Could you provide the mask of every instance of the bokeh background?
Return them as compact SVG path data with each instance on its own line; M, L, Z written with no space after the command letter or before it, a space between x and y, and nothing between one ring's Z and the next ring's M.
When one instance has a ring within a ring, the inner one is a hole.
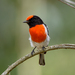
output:
M62 3L57 0L0 0L0 74L10 65L17 60L23 56L31 52L33 48L31 48L29 40L28 41L29 35L29 29L28 25L23 23L28 16L31 15L37 15L41 17L46 24L47 24L50 31L50 34L51 40L49 45L52 45L66 43L71 43L75 44L75 9L72 8ZM75 75L75 50L67 49L64 49L60 50L50 51L45 55L46 65L44 66L40 66L38 63L38 59L39 59L38 55L28 60L21 64L12 71L11 70L11 75Z

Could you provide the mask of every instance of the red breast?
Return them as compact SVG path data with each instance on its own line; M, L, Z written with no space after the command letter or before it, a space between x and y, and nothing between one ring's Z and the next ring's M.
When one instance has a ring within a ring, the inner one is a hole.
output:
M29 30L31 37L32 41L40 43L44 41L46 39L47 35L45 31L45 28L43 24L39 25L37 25L33 27L29 28Z

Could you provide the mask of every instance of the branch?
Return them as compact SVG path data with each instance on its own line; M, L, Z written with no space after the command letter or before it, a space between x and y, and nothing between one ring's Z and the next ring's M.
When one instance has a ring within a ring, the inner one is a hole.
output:
M75 9L75 2L71 0L58 0L65 4Z
M30 54L32 53L30 53L23 57L18 60L8 67L1 75L5 75L10 74L8 73L20 64L30 58L38 54L42 53L46 51L49 51L59 49L75 49L75 44L58 44L60 45L55 45L46 47L44 51L42 50L36 50L34 54L33 52L33 56Z

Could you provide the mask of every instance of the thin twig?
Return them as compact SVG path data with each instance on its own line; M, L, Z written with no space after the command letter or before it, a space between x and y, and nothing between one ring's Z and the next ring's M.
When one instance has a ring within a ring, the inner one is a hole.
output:
M66 0L58 0L65 4L75 9L75 6L72 5L75 5L75 2Z
M58 44L60 45L55 45L46 47L44 51L42 50L36 50L34 54L33 52L33 56L30 54L32 53L30 53L23 57L18 60L8 67L1 75L6 75L17 66L28 59L38 54L42 53L46 51L49 51L59 49L75 49L75 44Z

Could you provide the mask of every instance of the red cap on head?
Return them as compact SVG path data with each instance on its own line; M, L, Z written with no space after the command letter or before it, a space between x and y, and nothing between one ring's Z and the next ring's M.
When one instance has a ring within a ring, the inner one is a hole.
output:
M30 15L29 18L28 16L26 20L28 20L32 18L33 16L34 15Z

